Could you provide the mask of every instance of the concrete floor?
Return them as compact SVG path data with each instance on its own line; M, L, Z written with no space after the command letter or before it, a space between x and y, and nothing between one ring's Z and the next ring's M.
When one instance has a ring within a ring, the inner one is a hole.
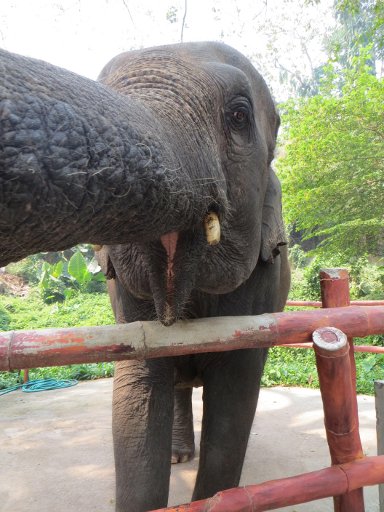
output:
M114 471L111 430L111 400L112 378L90 382L83 382L74 387L61 390L27 394L19 391L0 397L0 512L114 512ZM329 457L324 433L321 397L318 391L298 388L274 388L261 390L258 412L253 425L241 483L246 485L320 469L329 465ZM169 505L189 502L198 461L198 450L195 459L189 463L173 465ZM360 429L364 450L367 455L376 455L375 409L373 397L359 396ZM308 504L280 509L288 512L327 512L333 510L332 501L328 499ZM379 512L377 486L365 489L366 512ZM201 429L201 390L194 390L195 427L198 443Z

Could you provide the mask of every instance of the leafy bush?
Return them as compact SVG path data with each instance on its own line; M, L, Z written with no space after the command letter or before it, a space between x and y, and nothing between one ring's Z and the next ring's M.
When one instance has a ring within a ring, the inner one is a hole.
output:
M350 266L351 290L351 295L357 299L362 298L374 300L384 298L384 266L370 263L367 256L363 256L357 260Z
M319 387L318 379L315 360L314 351L309 349L300 349L281 347L275 347L269 350L269 355L262 380L262 385L268 387L278 385L288 386Z
M80 364L66 366L39 368L29 370L29 380L46 379L53 378L58 380L65 379L88 380L92 380L102 378L108 378L113 376L114 372L114 364L110 362L104 363ZM23 382L22 373L21 371L14 371L12 372L0 372L0 390L19 384Z
M290 299L313 300L321 300L320 288L319 273L322 268L345 268L349 271L350 279L350 291L352 299L358 299L375 300L384 299L384 267L380 261L375 263L370 262L368 256L364 255L357 259L352 260L352 262L346 262L342 256L337 254L327 258L323 256L316 256L311 259L308 265L303 268L302 262L305 261L304 257L296 247L292 258L290 258L292 266L292 281L290 295Z
M23 281L32 285L39 284L40 291L44 302L47 304L58 302L62 302L67 298L72 297L78 291L96 293L105 291L105 278L94 256L93 248L90 245L84 244L68 250L52 253L42 253L28 257L18 263L14 263L7 266L7 273L21 277Z
M81 246L67 259L64 252L59 260L53 263L44 262L41 268L41 274L39 283L43 299L45 303L61 302L74 295L74 290L81 290L84 292L98 292L105 291L105 277L101 271L96 259L92 256L92 258L87 260L83 253L87 251L87 247L82 253Z
M303 268L308 264L309 258L306 252L301 248L299 244L296 244L289 248L289 259L294 268Z
M32 255L16 263L12 263L7 266L7 272L22 278L24 282L34 285L39 282L39 276L41 265L41 255Z
M42 299L38 289L31 290L27 297L15 297L0 295L0 318L3 318L3 330L35 329L53 327L83 326L104 325L113 324L114 320L109 298L106 293L90 294L79 291L62 303L46 304Z
M269 355L262 380L262 385L267 387L279 385L284 386L296 386L318 388L319 384L314 353L313 349L304 349L280 347L275 347L269 350ZM357 380L356 385L358 394L367 394L372 395L374 392L374 381L379 380L383 378L384 361L384 355L379 354L359 353L355 353L356 368ZM359 341L368 344L367 337Z
M92 294L75 291L75 295L67 298L64 303L46 304L41 297L39 290L35 288L31 290L27 297L16 297L0 295L0 329L4 331L10 330L33 329L52 327L85 326L114 324L114 319L107 293ZM51 367L34 369L30 370L30 379L55 378L59 379L68 378L74 378L82 380L113 376L113 363L95 363L93 364L72 365L63 367ZM19 372L0 372L0 389L14 385L20 381Z

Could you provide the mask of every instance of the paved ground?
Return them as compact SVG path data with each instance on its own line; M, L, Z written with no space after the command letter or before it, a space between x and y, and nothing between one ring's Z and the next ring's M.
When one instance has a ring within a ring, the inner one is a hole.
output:
M29 394L16 392L0 397L0 512L114 512L114 473L111 432L111 399L112 379L83 383L68 389ZM318 391L293 388L262 389L258 410L251 435L241 483L245 485L319 469L330 465L324 433L321 400ZM195 459L189 463L173 466L171 486L170 504L184 503L190 500L198 459L198 451ZM373 397L360 396L359 401L361 432L365 454L376 455L375 410ZM334 510L330 499L309 504L281 509L287 512L328 512ZM366 512L378 512L378 491L376 486L365 489ZM198 438L201 425L201 392L197 389L194 394L195 426Z

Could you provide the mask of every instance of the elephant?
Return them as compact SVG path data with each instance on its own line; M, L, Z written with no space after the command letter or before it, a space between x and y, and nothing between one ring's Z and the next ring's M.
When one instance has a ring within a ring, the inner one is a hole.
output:
M280 182L272 169L279 118L267 85L248 59L236 50L219 42L194 42L155 47L119 54L106 65L95 82L48 64L5 52L0 54L2 68L0 114L0 244L3 248L0 266L34 252L64 249L78 243L96 243L98 260L105 274L116 322L125 323L140 320L157 320L167 326L181 319L263 314L284 309L290 282L286 237L282 217ZM197 501L238 485L256 407L268 349L246 349L223 352L118 362L115 369L112 420L116 474L116 511L141 512L167 506L171 462L182 462L193 457L195 451L191 397L193 387L203 385L203 414L199 466L192 499Z

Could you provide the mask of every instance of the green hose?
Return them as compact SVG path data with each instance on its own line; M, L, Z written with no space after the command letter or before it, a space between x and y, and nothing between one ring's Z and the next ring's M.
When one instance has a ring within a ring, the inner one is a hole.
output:
M2 390L0 390L0 396L11 392L21 388L23 392L27 392L27 393L58 389L69 387L76 385L78 381L74 379L67 379L59 380L51 378L52 379L44 379L32 380L25 383L16 385Z

